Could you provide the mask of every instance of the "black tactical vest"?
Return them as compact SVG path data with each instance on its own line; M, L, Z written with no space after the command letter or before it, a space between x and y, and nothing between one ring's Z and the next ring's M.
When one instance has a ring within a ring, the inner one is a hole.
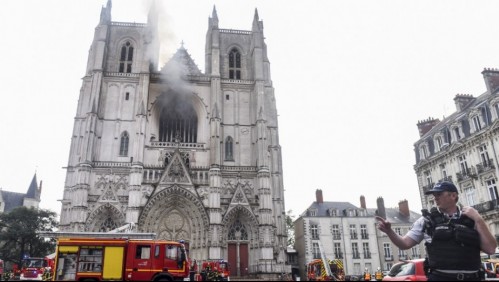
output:
M479 270L481 265L480 250L480 240L478 232L474 228L475 222L462 214L459 219L449 219L442 214L434 206L429 213L427 209L422 210L425 221L424 232L429 235L432 239L431 243L425 243L428 256L429 269L450 270Z

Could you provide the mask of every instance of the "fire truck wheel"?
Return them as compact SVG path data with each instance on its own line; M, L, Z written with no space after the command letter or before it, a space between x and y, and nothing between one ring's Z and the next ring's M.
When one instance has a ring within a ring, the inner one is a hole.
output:
M159 276L161 277L157 277L154 281L173 281L170 277L166 276Z

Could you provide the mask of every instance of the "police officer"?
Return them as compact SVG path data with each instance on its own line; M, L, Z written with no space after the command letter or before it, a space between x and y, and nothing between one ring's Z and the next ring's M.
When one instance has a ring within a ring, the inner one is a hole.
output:
M387 234L391 241L402 250L408 249L418 244L424 239L427 252L427 264L429 268L428 281L442 281L457 280L480 281L479 269L481 265L480 250L490 255L494 253L497 243L480 214L473 207L464 207L460 209L457 204L459 198L457 187L451 182L445 181L436 184L433 188L424 194L428 195L432 194L437 206L428 211L423 209L423 216L416 221L405 236L398 235L391 227L391 223L376 215L379 230Z

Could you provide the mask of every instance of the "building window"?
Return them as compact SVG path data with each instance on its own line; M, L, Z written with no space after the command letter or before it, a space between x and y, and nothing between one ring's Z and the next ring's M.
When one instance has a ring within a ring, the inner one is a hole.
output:
M127 92L125 94L125 100L129 100L129 96L130 94L131 93Z
M369 238L367 230L367 225L363 224L360 225L361 234L361 238L363 239L367 239Z
M475 131L476 132L480 131L482 128L481 122L480 120L480 116L478 115L476 115L472 117L473 126Z
M314 224L310 226L311 231L311 235L312 239L319 239L318 226L319 225Z
M333 225L332 226L332 230L333 240L339 240L341 239L340 228L339 230L339 225L335 225L337 224Z
M126 131L121 134L120 143L120 150L119 155L122 156L128 156L129 137L128 133Z
M338 259L343 259L343 254L341 250L341 243L334 243L334 250L335 258Z
M468 167L465 155L460 155L458 158L460 169L462 174L464 175L468 175Z
M356 225L350 225L350 235L351 239L358 239L356 228Z
M486 145L481 145L483 146L479 146L479 152L480 156L481 164L483 167L490 167L491 164L490 161Z
M420 247L416 246L411 248L412 258L409 259L411 259L420 258L419 249L419 248Z
M241 56L239 52L236 48L233 48L229 54L229 78L232 79L241 79Z
M496 200L499 198L498 195L496 184L496 183L495 179L489 179L491 180L487 180L486 183L489 194L490 200Z
M197 143L197 134L198 118L195 110L191 105L184 102L178 97L173 97L167 101L164 101L165 105L160 112L159 129L159 142L193 143ZM161 96L157 99L168 99L167 97Z
M426 145L427 144L424 144L420 146L420 155L421 159L425 159L429 156L428 149Z
M439 135L437 136L436 136L434 140L435 148L437 152L441 150L443 145L442 137Z
M122 73L130 73L132 72L132 68L133 54L134 49L130 42L128 41L127 41L122 45L121 50L119 66L119 72Z
M230 136L228 136L225 141L225 160L228 161L232 161L234 160L233 155L233 138Z
M314 259L318 259L321 258L319 247L319 244L317 242L313 242L315 243L312 243L312 254Z
M468 188L464 188L464 191L465 197L469 206L471 206L475 205L474 195L474 191L473 187L466 187Z
M358 246L358 244L356 243L352 243L352 257L355 259L359 259L360 257Z
M446 165L447 164L444 163L440 164L440 168L442 179L442 180L447 181L445 180L449 180L447 173L446 166Z
M456 142L460 140L462 138L461 129L459 123L460 122L456 122L452 127L453 140Z
M311 216L316 216L317 214L317 210L313 209L309 209L311 210L308 210L308 215Z
M391 249L391 247L390 243L384 243L383 246L384 256L385 260L393 260Z
M369 243L365 242L363 244L363 248L364 258L369 259L371 258L371 255L369 247Z
M432 182L431 172L429 171L425 171L424 173L427 185L427 186L431 188L432 185L433 187L433 180Z
M402 235L401 228L399 227L395 228L394 229L395 233L399 235Z
M399 249L399 258L400 260L404 260L408 258L407 257L405 250Z

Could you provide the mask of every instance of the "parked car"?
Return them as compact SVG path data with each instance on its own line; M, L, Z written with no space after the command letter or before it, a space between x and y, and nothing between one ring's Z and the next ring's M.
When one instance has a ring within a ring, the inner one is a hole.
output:
M424 259L415 259L413 260L404 260L397 263L392 266L388 275L383 278L382 281L428 281L424 271Z

